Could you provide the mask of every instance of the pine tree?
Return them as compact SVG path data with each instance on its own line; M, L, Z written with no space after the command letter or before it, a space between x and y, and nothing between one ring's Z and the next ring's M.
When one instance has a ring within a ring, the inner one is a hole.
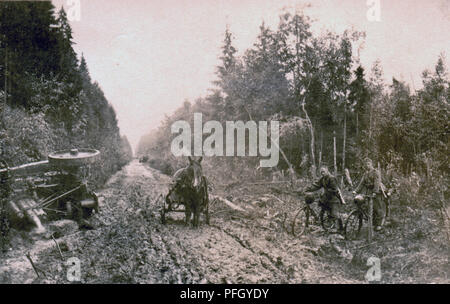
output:
M427 70L422 73L423 83L424 88L420 93L421 97L425 103L429 103L435 101L443 102L445 99L446 91L449 84L448 72L445 63L445 59L444 54L440 54L433 73Z
M86 88L90 85L92 81L90 76L87 64L85 59L84 54L82 54L79 67L78 66L78 70L83 82L83 87Z
M232 44L233 36L229 29L227 25L224 41L222 48L222 54L220 58L223 63L217 67L217 75L219 79L213 83L218 86L225 95L223 99L223 103L222 108L226 117L233 117L236 112L235 106L232 101L235 100L235 85L236 75L242 72L238 61L235 55L237 51Z
M58 44L60 55L60 72L61 78L65 78L69 81L74 81L76 70L77 64L78 66L77 58L72 46L73 42L72 30L69 24L67 18L67 14L62 6L58 14L57 22L57 26Z
M364 77L364 69L362 66L358 66L358 67L354 73L356 78L350 83L349 90L350 88L349 96L349 100L354 111L355 117L355 126L356 136L359 136L361 130L365 129L366 125L365 122L367 121L366 116L370 95L369 94L368 85Z
M233 38L232 34L229 30L229 27L227 26L225 33L224 43L222 47L222 55L220 58L222 61L222 65L217 67L217 68L219 79L223 81L233 70L236 64L236 61L235 54L237 51L232 44L232 40Z

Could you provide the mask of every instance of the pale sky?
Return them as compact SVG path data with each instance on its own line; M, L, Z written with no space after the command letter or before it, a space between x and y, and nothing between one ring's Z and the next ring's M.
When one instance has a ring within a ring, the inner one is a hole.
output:
M313 26L314 33L319 33L325 28L339 33L348 28L365 31L367 35L364 48L361 52L361 62L368 72L375 60L380 59L384 70L386 80L389 84L393 76L420 87L421 83L420 75L425 68L433 69L441 51L446 54L448 64L450 53L450 0L381 0L380 22L370 22L366 16L369 7L364 0L338 0L334 1L316 0L307 1L295 0L94 0L80 0L80 21L70 21L72 27L76 53L84 53L92 79L98 82L116 111L122 136L126 134L134 150L141 136L158 127L165 114L170 114L187 99L191 101L207 94L215 75L216 66L220 63L219 58L225 30L227 23L235 38L234 43L240 55L255 42L262 20L272 29L276 29L283 7L295 9L308 2L313 6L304 12L316 20ZM62 5L69 11L74 0L52 0L57 9Z

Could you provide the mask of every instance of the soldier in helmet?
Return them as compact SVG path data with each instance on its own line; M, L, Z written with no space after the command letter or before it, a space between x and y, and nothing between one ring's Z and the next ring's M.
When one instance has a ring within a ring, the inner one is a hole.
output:
M355 194L360 193L367 197L373 197L373 212L375 231L380 231L384 224L386 213L386 207L383 198L383 185L381 182L380 177L377 171L373 166L372 160L366 157L365 162L366 171L363 176L361 181L355 191L352 192Z
M313 192L321 189L322 188L324 189L324 193L320 196L320 204L322 208L329 210L330 214L338 223L338 227L339 231L343 231L343 225L342 220L339 215L339 208L341 203L336 178L331 174L326 166L322 166L320 170L321 178L311 186L304 190L307 192Z

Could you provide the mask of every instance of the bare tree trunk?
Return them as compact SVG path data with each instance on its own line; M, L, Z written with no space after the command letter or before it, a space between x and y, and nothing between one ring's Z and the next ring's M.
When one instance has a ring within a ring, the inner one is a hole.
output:
M318 163L319 168L321 167L322 163L322 159L323 143L323 131L321 131L321 140L320 145L319 160L319 165Z
M7 81L8 65L7 54L8 48L7 50L7 46L5 43L5 78L4 95L4 99L5 105L6 107L7 99Z
M304 96L302 103L301 101L301 106L307 120L309 124L311 136L311 164L312 162L311 172L313 176L313 178L316 178L316 167L314 147L314 132L312 123L305 108L305 98ZM300 77L300 64L299 66L300 58L300 52L299 47L300 39L298 34L297 34L295 38L296 38L296 42L295 46L297 63L295 68L293 69L297 71L297 77L298 75L297 81L295 84L295 94L299 94L300 90L298 86L298 82ZM297 20L295 26L296 33L298 33L299 33ZM307 90L309 86L311 81L311 80L310 80L306 88ZM295 76L295 72L294 75Z
M300 59L299 44L300 42L298 32L299 34L297 19L296 20L295 25L296 39L295 50L296 48L296 58L297 62L295 67L294 70L296 70L297 74L297 83L295 83L295 86L296 92L294 93L299 95L300 91L300 89L297 84L300 77L300 64L299 66Z
M336 178L337 175L337 170L336 153L336 141L335 130L333 133L334 137L333 135L333 144L334 160L334 174Z
M371 143L372 137L372 120L373 112L372 114L373 110L372 111L373 107L372 103L371 102L369 114L369 145L373 144Z
M343 147L342 164L342 172L345 172L345 166L346 148L346 107L344 104L344 121L343 138ZM343 185L343 179L341 179L341 185Z
M441 188L439 192L440 192L440 201L441 205L440 207L444 225L447 237L447 240L450 241L450 228L448 223L449 219L449 215L448 215L446 206L445 202L444 191L443 187L439 187Z
M356 113L356 136L358 139L359 131L359 115L360 114Z
M314 131L312 123L305 108L305 102L303 99L302 105L302 109L308 122L311 136L311 142L310 147L311 159L312 167L311 169L313 177L316 178L316 170L315 153L314 148L315 144L314 135Z

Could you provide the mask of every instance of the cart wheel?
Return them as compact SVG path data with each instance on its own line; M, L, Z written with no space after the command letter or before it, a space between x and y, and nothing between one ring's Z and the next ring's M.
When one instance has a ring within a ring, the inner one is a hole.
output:
M161 223L165 225L166 223L166 199L162 199L161 217ZM161 199L161 196L160 197Z
M205 212L206 224L209 225L210 225L209 207L209 202L208 185L205 177L203 175L202 179L204 190L204 199L205 207Z
M305 231L308 226L309 228L310 220L309 222L310 215L310 211L308 207L303 207L305 208L300 209L295 216L292 225L292 234L295 236L301 236Z
M345 226L345 238L348 240L353 240L358 238L360 234L363 222L363 218L361 214L358 210L354 210L349 216L346 221Z
M209 208L209 200L207 199L206 207L205 208L205 212L206 224L209 225L210 225L210 221Z
M335 226L335 220L328 211L327 211L323 209L320 212L320 220L322 228L327 232L331 231Z

